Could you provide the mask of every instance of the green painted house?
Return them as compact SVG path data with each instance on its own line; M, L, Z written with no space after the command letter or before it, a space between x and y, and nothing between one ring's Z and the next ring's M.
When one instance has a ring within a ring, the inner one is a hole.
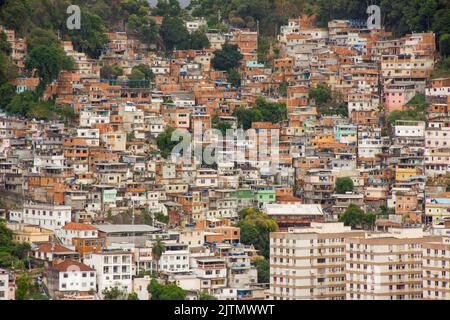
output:
M258 205L261 205L265 203L272 203L276 201L276 197L275 190L273 187L269 186L266 186L262 187L257 187L256 190L256 194L255 194Z

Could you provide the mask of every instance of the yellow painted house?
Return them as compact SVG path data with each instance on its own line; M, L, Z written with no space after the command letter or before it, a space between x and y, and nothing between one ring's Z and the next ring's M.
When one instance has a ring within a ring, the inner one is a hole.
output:
M6 226L13 231L13 241L19 243L26 242L31 244L35 243L44 242L49 242L54 235L53 231L43 228L36 226L18 223L13 223Z
M416 168L399 168L397 165L395 172L395 177L396 181L408 181L412 178L410 177L417 175L417 171Z

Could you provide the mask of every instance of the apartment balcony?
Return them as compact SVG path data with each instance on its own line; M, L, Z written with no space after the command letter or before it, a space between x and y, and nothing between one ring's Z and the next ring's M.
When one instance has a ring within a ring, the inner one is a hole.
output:
M232 263L230 266L231 269L234 270L240 270L249 269L250 267L250 265L249 264L241 263Z
M330 281L328 282L318 282L314 283L314 287L320 290L325 290L328 288L340 287L344 288L345 286L345 281Z
M304 199L316 200L320 201L325 200L333 200L330 195L331 195L331 191L330 193L318 194L310 194L306 193L303 195Z
M325 299L336 298L340 297L345 300L346 292L345 290L342 291L330 291L320 292L314 295L314 299Z
M211 264L203 265L199 264L198 267L200 269L208 270L213 269L225 269L226 267L226 265L224 264Z

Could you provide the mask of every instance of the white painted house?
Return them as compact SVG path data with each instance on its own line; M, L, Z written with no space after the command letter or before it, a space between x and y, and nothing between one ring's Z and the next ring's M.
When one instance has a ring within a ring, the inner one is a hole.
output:
M132 253L123 251L109 251L111 252L94 253L85 256L84 262L89 266L97 271L97 284L98 292L101 296L104 290L116 287L128 293L128 294L132 292Z
M96 270L82 263L68 259L49 267L46 271L46 280L49 291L53 294L57 292L74 293L96 291Z
M25 204L22 211L22 216L19 222L28 224L35 225L48 229L53 230L58 230L71 221L71 207L67 206L48 204Z

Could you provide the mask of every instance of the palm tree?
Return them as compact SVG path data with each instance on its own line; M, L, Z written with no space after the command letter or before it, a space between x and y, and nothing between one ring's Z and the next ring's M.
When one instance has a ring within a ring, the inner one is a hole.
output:
M165 250L165 247L163 243L161 238L157 237L157 238L153 245L152 250L152 255L154 259L156 262L156 271L159 277L159 262L161 257Z

